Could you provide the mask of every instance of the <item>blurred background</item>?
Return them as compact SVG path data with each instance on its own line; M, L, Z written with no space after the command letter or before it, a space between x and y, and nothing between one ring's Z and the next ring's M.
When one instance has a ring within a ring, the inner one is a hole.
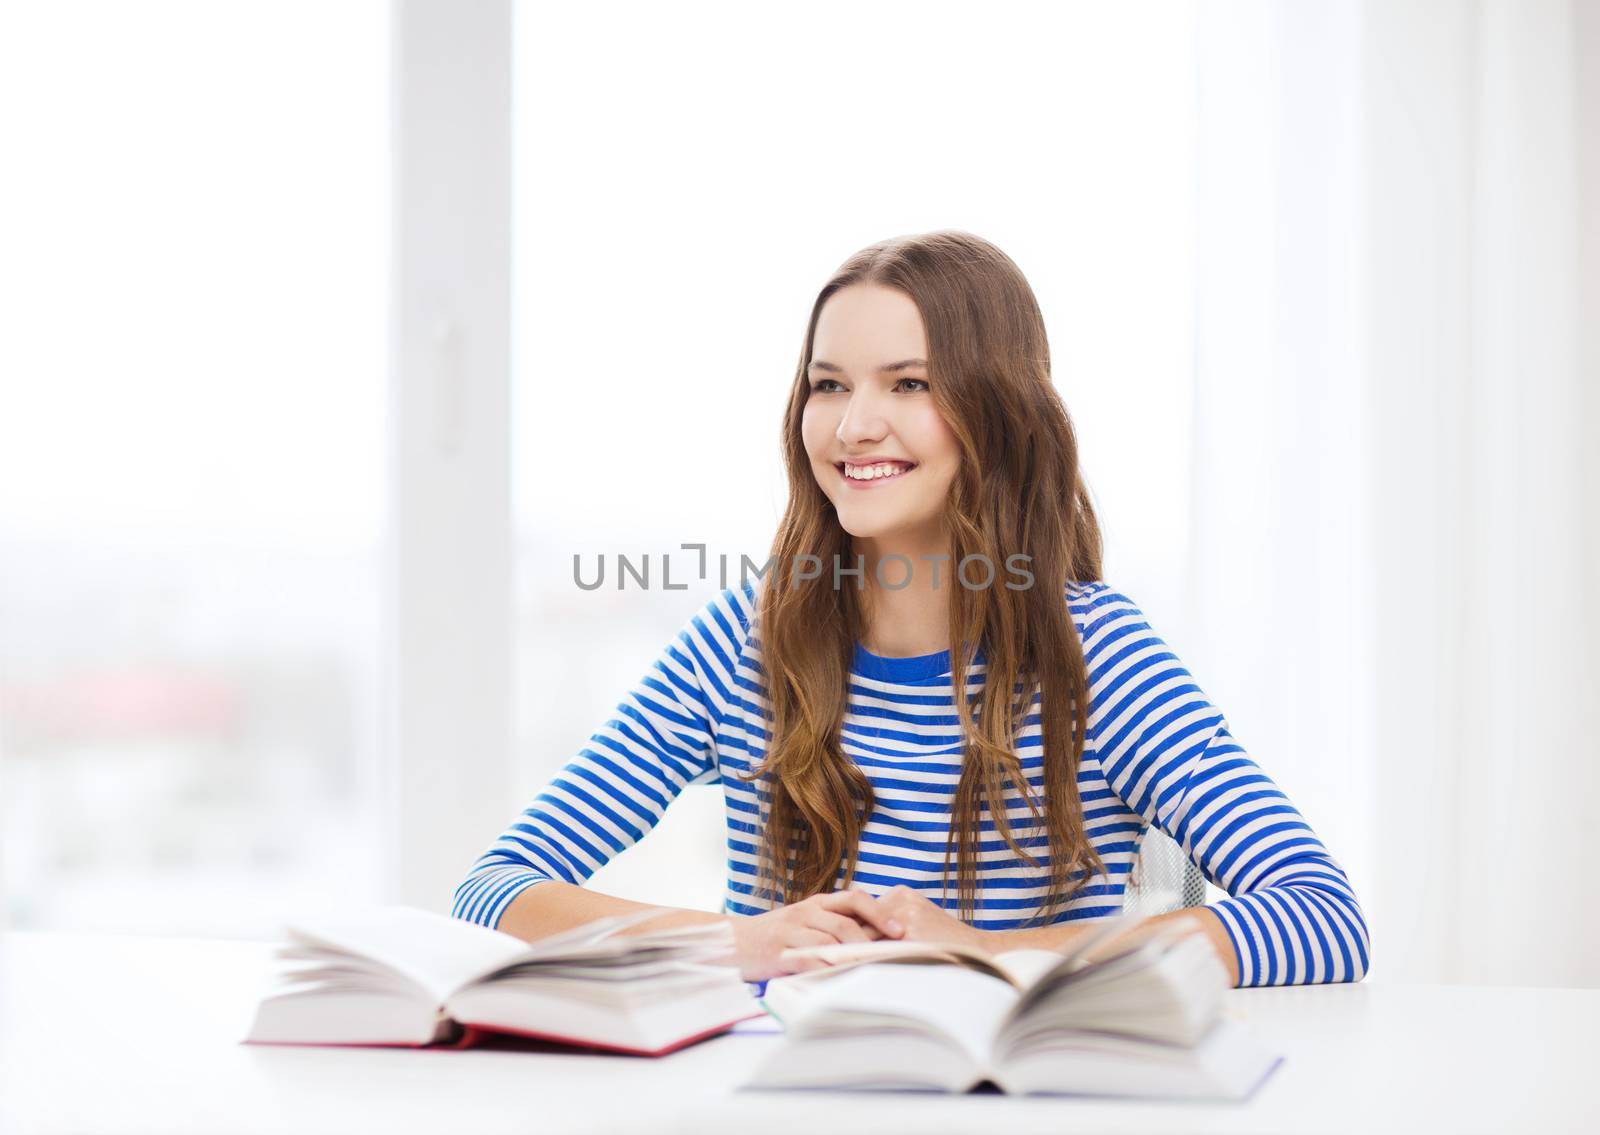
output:
M405 902L444 911L465 869L584 741L743 555L762 563L785 498L778 430L814 293L846 255L888 235L958 227L992 240L1016 260L1035 288L1107 541L1105 579L1134 599L1350 873L1373 933L1373 979L1600 986L1600 882L1587 832L1600 817L1600 341L1600 5L1586 0L911 4L541 4L433 1L0 3L0 735L0 928L274 937L289 916L346 903ZM630 897L715 909L723 871L718 789L699 787L591 884ZM651 586L616 588L616 556L652 561ZM613 568L599 591L576 586L573 558Z

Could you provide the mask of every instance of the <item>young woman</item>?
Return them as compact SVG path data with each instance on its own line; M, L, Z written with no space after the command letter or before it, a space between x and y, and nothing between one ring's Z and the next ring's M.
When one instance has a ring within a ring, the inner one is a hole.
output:
M1230 736L1226 722L1128 597L1101 581L1101 534L1079 471L1073 427L1053 385L1041 311L1019 268L995 246L963 232L942 232L881 242L850 258L817 296L782 430L791 492L765 575L724 591L693 616L607 723L473 866L455 893L453 915L531 939L640 906L581 886L599 866L643 836L686 783L721 783L725 797L729 875L723 913L664 910L640 928L725 919L732 923L741 973L755 981L802 967L786 948L884 937L975 943L989 948L1064 947L1090 918L1119 911L1141 834L1151 824L1166 832L1228 897L1195 912L1235 985L1357 981L1368 969L1368 930L1346 875L1287 798Z

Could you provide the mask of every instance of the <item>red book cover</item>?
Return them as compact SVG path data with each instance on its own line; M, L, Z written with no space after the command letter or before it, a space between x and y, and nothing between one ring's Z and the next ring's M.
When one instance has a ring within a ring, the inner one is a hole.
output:
M456 1050L486 1047L526 1047L518 1042L531 1041L543 1042L554 1048L651 1057L664 1055L725 1032L741 1021L762 1016L764 1011L757 1006L752 1012L653 1050L610 1045L553 1034L522 1031L497 1026L465 1025L452 1021L442 1021L440 1033L428 1043L420 1045L391 1042L307 1042L243 1040L239 1043L319 1047L384 1047Z
M579 1049L608 1053L651 1057L664 1055L725 1032L741 1021L761 1016L764 1012L758 1007L756 1011L686 1037L658 1049L649 1050L604 1044L553 1034L474 1025L464 1025L458 1038L433 1046L454 1049L462 1049L503 1043L502 1038L541 1041L566 1049Z

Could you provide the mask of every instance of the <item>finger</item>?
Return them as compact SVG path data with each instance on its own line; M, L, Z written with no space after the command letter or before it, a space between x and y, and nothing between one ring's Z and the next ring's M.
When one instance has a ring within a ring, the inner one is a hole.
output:
M793 928L786 936L785 948L813 946L834 944L837 940L830 933L805 925Z
M793 950L786 949L780 953L777 962L780 969L787 973L802 973L829 967L829 963L820 958L798 954Z
M825 932L808 927L793 927L786 936L785 946L778 951L777 964L786 972L792 973L829 966L828 962L821 958L796 954L798 948L836 944L836 940Z
M831 893L824 904L828 909L848 914L860 921L877 929L884 937L899 938L904 934L904 925L895 917L893 908L863 891L850 890Z
M845 915L825 910L818 910L808 918L808 925L829 934L840 943L870 941L862 925L852 918Z

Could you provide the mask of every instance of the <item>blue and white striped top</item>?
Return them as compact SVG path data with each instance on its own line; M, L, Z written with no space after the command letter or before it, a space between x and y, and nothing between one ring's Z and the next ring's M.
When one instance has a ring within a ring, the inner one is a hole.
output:
M1107 872L1057 910L1053 922L1117 913L1143 830L1152 823L1167 833L1228 897L1212 904L1234 942L1242 985L1355 981L1368 970L1369 942L1365 920L1345 873L1287 798L1230 736L1226 722L1131 600L1102 582L1069 584L1065 593L1089 666L1091 712L1077 780L1088 834ZM724 911L752 915L771 908L757 897L756 785L741 779L765 755L759 639L750 631L759 589L749 583L722 591L691 618L605 725L474 864L455 892L452 915L493 928L518 892L547 879L579 883L650 830L685 784L720 783L726 804L728 872ZM904 883L954 911L957 897L943 891L943 867L961 751L948 651L907 659L875 656L856 644L841 746L872 782L877 802L862 831L854 886L876 895ZM999 837L980 841L975 927L1010 930L1030 922L1047 887L1046 868L1026 866ZM1043 782L1039 715L1032 714L1017 745L1022 767L1035 787ZM1048 855L1044 834L1031 835L1029 811L1019 795L1007 801L1018 842L1040 857ZM973 666L968 689L981 689L983 666Z

